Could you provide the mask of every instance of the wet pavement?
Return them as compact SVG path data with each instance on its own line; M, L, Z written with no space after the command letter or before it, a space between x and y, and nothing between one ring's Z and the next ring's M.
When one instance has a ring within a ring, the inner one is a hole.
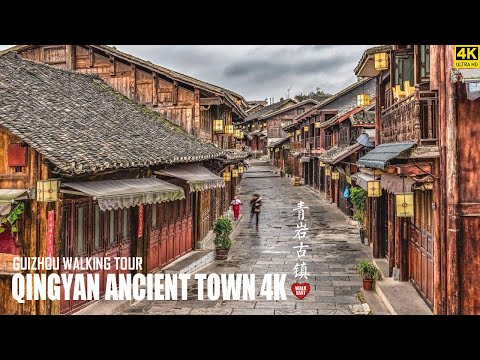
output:
M233 244L227 261L216 261L197 272L202 273L252 273L256 274L256 300L243 301L205 300L196 300L197 289L195 282L191 282L188 290L189 300L181 301L143 301L124 310L123 314L193 314L250 315L263 314L276 315L293 314L316 315L350 315L349 305L361 304L357 297L361 285L361 280L354 268L359 261L371 258L371 248L360 243L357 229L347 223L346 218L339 209L323 200L309 189L303 186L296 187L292 186L292 178L280 178L266 169L275 169L265 166L251 166L239 189L239 197L244 204L248 204L251 194L258 192L263 200L259 230L249 226L249 205L244 205L241 210L243 216L233 235ZM303 201L310 208L305 211L305 221L309 229L304 244L309 245L303 259L307 265L308 279L297 282L308 282L311 288L310 293L302 300L296 298L290 289L291 285L296 282L293 270L297 262L297 251L292 247L300 245L298 238L294 239L297 220L297 212L293 211L299 201ZM285 285L287 301L268 301L262 296L258 297L264 274L283 273L287 274Z

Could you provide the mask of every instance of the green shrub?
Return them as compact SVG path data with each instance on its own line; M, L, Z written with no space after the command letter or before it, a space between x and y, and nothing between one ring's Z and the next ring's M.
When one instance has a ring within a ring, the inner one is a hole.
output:
M232 242L230 236L233 229L232 224L230 219L223 217L219 217L216 222L213 230L215 234L215 239L214 241L216 248L223 249L230 249Z
M357 271L359 274L363 279L374 280L379 280L383 277L380 271L372 262L365 260L361 262L360 262L357 267Z
M350 193L350 198L355 209L354 217L353 215L354 220L358 221L362 228L364 227L365 221L366 199L366 191L359 187L352 187Z

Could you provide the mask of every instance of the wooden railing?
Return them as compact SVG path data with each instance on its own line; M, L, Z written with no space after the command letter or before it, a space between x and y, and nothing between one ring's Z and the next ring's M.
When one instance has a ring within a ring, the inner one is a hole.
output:
M434 145L437 143L438 105L438 99L435 92L426 92L422 91L408 97L394 104L382 112L382 143L409 141Z

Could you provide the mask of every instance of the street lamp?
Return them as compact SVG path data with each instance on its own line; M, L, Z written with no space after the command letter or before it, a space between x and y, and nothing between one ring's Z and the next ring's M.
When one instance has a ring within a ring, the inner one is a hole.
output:
M380 197L382 192L381 187L381 182L378 180L367 181L367 196L370 197Z
M410 192L406 192L408 193L399 193L395 195L396 209L396 216L399 217L413 217L414 215L414 193Z
M218 133L222 133L224 130L223 119L215 119L217 120L213 120L213 128L214 132Z

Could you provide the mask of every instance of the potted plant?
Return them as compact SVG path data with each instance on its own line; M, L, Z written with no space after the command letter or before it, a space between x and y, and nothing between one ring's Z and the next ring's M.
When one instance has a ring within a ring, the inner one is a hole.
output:
M287 163L285 166L285 167L284 171L286 176L289 177L291 173L291 169L289 164Z
M374 281L382 279L382 275L379 269L370 261L365 260L360 262L357 267L357 271L363 279L363 286L364 290L374 290Z
M365 220L366 198L366 191L359 187L353 187L350 192L350 198L354 207L355 212L353 218L358 222L359 228L360 239L363 245L365 242Z
M214 241L216 249L216 259L221 260L227 260L229 250L232 244L231 240L230 235L232 231L232 225L231 220L225 217L219 217L216 222L213 230L215 234L215 239Z

